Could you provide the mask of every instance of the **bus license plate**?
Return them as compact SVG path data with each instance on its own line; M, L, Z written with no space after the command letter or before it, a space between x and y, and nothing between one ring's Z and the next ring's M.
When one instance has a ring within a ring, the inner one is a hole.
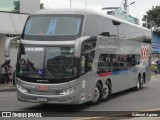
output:
M42 102L47 102L48 101L47 98L37 98L37 101Z

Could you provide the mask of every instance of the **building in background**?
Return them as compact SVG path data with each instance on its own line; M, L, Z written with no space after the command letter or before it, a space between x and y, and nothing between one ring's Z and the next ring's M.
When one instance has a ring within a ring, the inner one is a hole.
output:
M160 53L160 35L156 34L153 32L152 35L152 47L153 53Z
M160 34L158 34L154 32L152 32L152 64L155 64L158 59L159 57L160 59Z
M23 28L27 18L28 18L28 15L40 9L40 0L34 0L34 3L33 0L0 0L0 36L0 65L2 65L5 60L6 59L11 59L11 65L13 66L13 70L14 69L16 61L16 59L15 57L17 53L18 43L14 43L11 45L10 56L11 57L7 58L4 57L4 47L6 39L10 38L8 37L20 36L22 32Z
M123 0L122 4L123 2L123 6L121 5L118 7L105 7L101 9L103 10L107 10L107 14L114 16L127 21L132 23L140 25L139 24L139 19L130 15L129 14L129 6L135 3L136 2L133 2L129 4L128 5L128 0Z
M130 15L124 11L123 10L122 8L117 8L116 10L108 11L107 10L107 14L112 15L119 18L127 21L132 23L140 25L139 24L139 19Z
M29 13L30 14L40 9L40 0L20 0L20 13Z

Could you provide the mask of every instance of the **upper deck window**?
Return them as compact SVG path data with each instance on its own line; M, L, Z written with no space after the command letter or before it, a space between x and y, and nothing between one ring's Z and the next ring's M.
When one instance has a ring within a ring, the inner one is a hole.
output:
M41 36L40 40L42 40L44 36L46 38L44 39L50 40L51 36L53 41L53 37L59 37L70 36L68 37L75 36L79 36L80 34L81 27L82 21L82 16L60 15L34 15L29 18L24 29L24 34L23 32L24 38L25 39L29 39L33 37L35 37L34 40L36 37L37 36Z

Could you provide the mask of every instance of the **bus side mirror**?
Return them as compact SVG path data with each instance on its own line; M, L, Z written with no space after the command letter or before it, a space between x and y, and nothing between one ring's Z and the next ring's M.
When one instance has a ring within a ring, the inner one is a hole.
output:
M110 33L108 32L103 32L99 35L103 36L110 37Z
M11 43L20 39L20 37L12 37L14 38L7 39L5 43L4 54L5 57L9 57L10 53L10 47Z

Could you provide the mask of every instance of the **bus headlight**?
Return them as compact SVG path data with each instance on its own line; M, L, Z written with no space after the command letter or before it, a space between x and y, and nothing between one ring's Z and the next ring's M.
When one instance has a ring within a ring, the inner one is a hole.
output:
M27 93L28 91L23 87L19 85L17 85L17 89L23 93Z
M60 90L59 95L67 95L71 93L76 90L77 86L75 86L61 91Z

